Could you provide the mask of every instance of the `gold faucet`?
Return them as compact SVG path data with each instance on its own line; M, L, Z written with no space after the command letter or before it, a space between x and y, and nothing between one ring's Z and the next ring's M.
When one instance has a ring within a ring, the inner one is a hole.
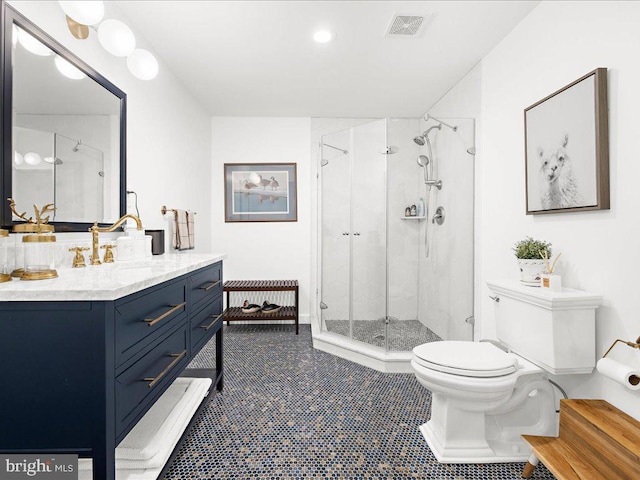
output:
M101 263L99 253L99 232L112 232L123 224L127 219L131 219L135 221L137 226L137 230L143 230L141 219L133 214L126 214L112 225L108 227L99 227L97 222L94 222L94 224L88 231L92 233L92 253L90 259L92 265L100 265Z

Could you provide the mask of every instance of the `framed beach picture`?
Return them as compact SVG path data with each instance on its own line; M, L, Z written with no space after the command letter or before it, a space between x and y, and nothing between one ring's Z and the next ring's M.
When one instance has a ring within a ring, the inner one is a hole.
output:
M598 68L529 107L525 111L525 160L526 182L526 214L541 214L609 209L609 161L607 89L607 68Z
M296 163L226 164L224 165L225 175L225 222L276 222L297 221Z

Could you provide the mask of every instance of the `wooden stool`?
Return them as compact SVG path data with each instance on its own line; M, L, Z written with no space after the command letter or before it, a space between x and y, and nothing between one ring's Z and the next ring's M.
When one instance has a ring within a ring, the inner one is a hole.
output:
M640 422L614 407L604 400L576 400L572 399L560 401L560 437L522 436L532 446L533 452L522 474L522 478L530 478L539 460L560 480L627 480L640 478Z

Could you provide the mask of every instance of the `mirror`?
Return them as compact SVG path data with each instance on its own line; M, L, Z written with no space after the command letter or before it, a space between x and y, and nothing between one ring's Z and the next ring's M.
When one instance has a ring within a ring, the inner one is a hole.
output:
M41 206L52 202L56 209L51 220L57 231L85 231L95 220L102 224L112 224L126 212L126 189L125 136L126 94L112 84L13 9L2 2L3 73L2 112L2 180L1 184L2 226L8 227L21 220L11 213L6 198L13 197L20 212L26 211L30 217L33 203Z

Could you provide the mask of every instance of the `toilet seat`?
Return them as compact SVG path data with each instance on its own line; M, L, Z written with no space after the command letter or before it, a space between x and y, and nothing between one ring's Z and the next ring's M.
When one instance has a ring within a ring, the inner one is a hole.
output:
M493 378L512 374L518 370L518 361L516 356L505 352L490 343L463 341L443 341L427 343L413 348L414 361L419 365L432 370L460 376L476 378Z

